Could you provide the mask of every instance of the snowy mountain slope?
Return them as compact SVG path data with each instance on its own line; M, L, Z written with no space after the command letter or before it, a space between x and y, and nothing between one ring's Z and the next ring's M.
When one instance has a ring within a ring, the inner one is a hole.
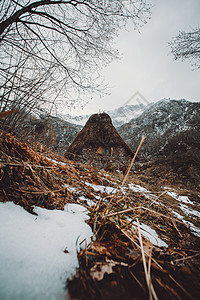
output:
M139 117L144 111L147 107L147 106L143 104L139 104L137 105L128 105L120 107L114 110L111 110L107 112L110 116L113 122L114 127L118 127L125 123L129 122L132 119Z
M141 160L143 158L146 165L144 172L155 176L160 179L165 177L173 181L174 180L170 174L176 174L176 180L178 179L185 184L192 181L195 186L200 186L200 103L194 103L184 100L166 100L164 99L150 106L137 118L132 120L128 123L121 126L118 130L120 134L133 150L136 150L143 135L146 137L145 142L142 147L139 154Z
M136 105L129 105L123 106L113 110L106 111L104 112L108 113L112 120L114 126L117 127L121 126L123 124L128 122L132 119L137 117L142 114L146 107L144 104L140 104ZM74 116L67 114L65 115L58 115L60 118L68 122L78 125L84 126L88 119L89 119L90 115L84 115Z
M142 135L146 136L146 145L145 149L150 152L154 147L158 148L159 145L163 147L169 140L177 135L184 134L191 132L198 134L200 130L200 103L194 103L184 100L170 100L164 99L150 106L137 118L133 119L129 122L121 126L118 130L121 135L128 144L134 149L139 142Z

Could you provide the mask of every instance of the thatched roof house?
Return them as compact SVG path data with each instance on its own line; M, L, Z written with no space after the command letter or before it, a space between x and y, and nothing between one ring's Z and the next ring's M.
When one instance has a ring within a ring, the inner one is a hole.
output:
M109 115L105 113L95 114L91 116L82 130L78 134L72 143L67 150L65 156L71 158L80 160L85 162L89 161L95 165L102 166L109 162L115 165L117 161L122 164L126 164L130 163L131 158L133 157L134 153L121 137L113 125L111 119Z

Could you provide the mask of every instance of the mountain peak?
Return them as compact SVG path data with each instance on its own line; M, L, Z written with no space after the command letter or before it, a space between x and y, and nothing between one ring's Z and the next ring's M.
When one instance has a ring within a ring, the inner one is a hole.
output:
M143 134L146 136L146 143L143 149L147 153L155 154L166 142L174 136L191 132L200 132L200 102L190 102L184 99L178 100L163 99L152 104L138 117L133 119L128 123L123 125L118 129L120 134L130 146L134 149Z
M111 117L114 127L118 127L128 122L132 119L137 117L142 114L146 107L147 106L143 104L131 105L127 104L129 105L122 106L112 110L104 111ZM68 122L83 126L85 125L90 116L91 115L82 115L74 116L67 114L63 115L58 116Z

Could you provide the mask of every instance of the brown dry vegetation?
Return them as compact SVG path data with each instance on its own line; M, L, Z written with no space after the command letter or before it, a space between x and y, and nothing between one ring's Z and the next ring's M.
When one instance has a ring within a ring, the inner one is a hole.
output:
M131 172L121 190L123 175L118 173L109 174L98 170L86 164L70 161L49 151L39 144L31 145L19 141L11 134L0 131L0 202L11 201L22 206L31 213L35 205L51 209L63 209L65 204L70 202L82 204L89 210L90 220L88 221L94 232L93 242L78 254L80 267L76 275L67 285L70 299L198 299L200 292L199 277L200 273L199 254L199 238L193 235L189 227L174 215L173 210L182 215L178 202L167 194L163 188L164 185L181 195L188 196L194 203L194 208L199 211L199 189L183 189L183 186L176 185L167 177L154 178L153 174L142 172ZM140 236L140 230L141 223L145 224L156 230L159 237L168 244L167 248L155 246L146 239ZM136 192L127 188L130 183L140 185L146 188L155 197L150 197L140 191ZM97 185L115 187L115 193L101 192L94 188ZM189 221L198 226L198 219L187 215ZM133 222L138 220L138 225L133 226ZM80 196L84 196L83 201Z
M175 218L172 210L181 214L179 204L172 198L165 193L160 192L159 186L155 186L151 183L144 184L136 174L130 174L129 183L141 184L157 196L157 201L148 198L143 193L130 191L126 194L120 193L116 196L104 196L103 200L95 205L90 213L91 217L89 224L94 228L96 240L79 254L80 267L74 279L68 283L69 291L71 299L153 299L197 299L200 291L199 280L200 269L199 260L199 239L193 235L188 227L181 221ZM168 244L167 248L153 246L149 241L144 238L140 239L138 232L139 228L132 227L132 222L138 219L140 223L148 225L157 232L160 238ZM188 195L190 199L195 199L199 205L199 198L198 193L187 190L182 190L177 186L179 194ZM145 263L149 276L147 281L145 275L144 265ZM144 250L144 256L142 257L142 247ZM198 226L198 221L192 221ZM198 204L195 208L199 209ZM159 201L160 204L154 203Z
M121 137L113 125L110 116L105 113L101 114L95 114L90 117L84 127L78 134L72 143L67 150L66 155L71 154L69 153L76 154L80 154L83 148L92 147L97 150L100 145L106 148L115 147L123 147L129 156L132 157L134 153Z
M44 207L50 209L63 209L66 203L75 201L72 193L67 189L66 185L75 186L83 185L81 178L84 177L89 183L94 181L100 183L104 179L97 175L91 167L85 168L85 167L67 160L48 150L39 143L31 147L29 144L21 142L14 136L1 130L0 135L0 201L11 201L22 206L29 211L32 212L33 205Z

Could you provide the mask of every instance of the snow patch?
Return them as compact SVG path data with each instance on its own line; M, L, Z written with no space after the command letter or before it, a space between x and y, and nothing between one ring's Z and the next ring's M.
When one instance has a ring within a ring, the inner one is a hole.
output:
M87 203L87 205L91 206L95 205L95 202L90 199L87 198L83 196L80 196L79 199L81 201L86 201Z
M102 193L113 194L117 192L117 189L112 187L105 186L92 184L92 183L85 182L86 185L91 187L95 190L94 191Z
M64 184L64 185L67 189L69 191L72 193L75 192L77 192L77 189L67 184Z
M77 250L81 248L81 243L85 238L88 244L92 235L92 229L84 222L88 217L85 208L80 205L74 204L66 204L64 211L54 210L49 210L38 207L34 209L38 216L33 215L11 202L0 203L0 267L0 299L7 300L31 300L35 299L46 300L62 300L66 299L66 293L65 288L67 279L73 275L78 264L77 257ZM66 248L68 253L63 253ZM82 242L82 247L86 244Z
M60 164L66 166L66 163L59 161L57 161L46 156L45 157L46 159L54 163L55 164Z
M141 223L140 226L141 234L147 239L154 245L160 247L168 247L168 246L164 241L159 238L156 231L147 225L143 223ZM132 223L135 230L139 229L138 228L137 223L138 222L134 221Z
M132 184L132 183L128 185L128 188L133 191L135 192L139 192L141 193L147 198L151 200L155 200L156 198L157 197L150 192L150 191L143 187L139 185L135 184Z
M192 222L189 222L185 220L184 216L183 216L180 214L172 210L172 213L180 220L188 226L190 227L190 229L194 235L199 236L200 238L200 228L196 227Z
M200 218L200 212L195 210L191 208L186 205L182 204L180 204L180 207L183 212L187 215L192 215Z
M167 192L167 194L176 200L181 202L189 204L193 204L193 202L189 200L190 199L186 196L181 196L174 192Z
M194 204L193 202L189 200L188 196L181 196L174 192L170 191L168 191L167 194L176 200L180 202L181 202L179 206L179 207L186 216L191 216L200 217L200 212L188 206L188 204L194 206ZM174 215L188 226L189 226L193 234L197 236L200 236L200 228L197 227L191 222L186 221L184 216L172 210L171 210Z

